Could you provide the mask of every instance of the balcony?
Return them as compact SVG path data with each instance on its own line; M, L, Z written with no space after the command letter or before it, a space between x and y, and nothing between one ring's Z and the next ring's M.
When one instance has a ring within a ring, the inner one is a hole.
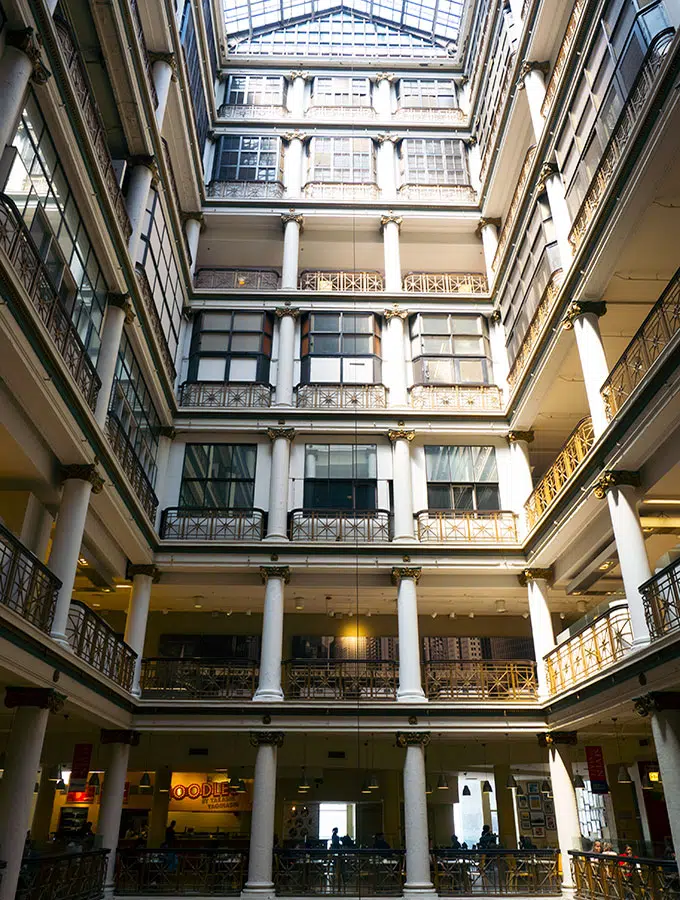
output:
M544 659L550 695L559 693L581 683L611 667L626 655L632 646L633 638L628 606L624 601L611 606L603 614L558 645Z
M305 183L303 190L303 195L305 199L326 200L369 201L374 201L380 199L380 190L377 184L313 182Z
M469 386L455 385L415 385L410 388L410 404L413 409L419 409L474 412L475 411L501 411L503 407L502 392L496 385L473 385Z
M561 880L558 865L559 851L550 849L525 851L519 850L486 849L482 850L438 850L433 853L435 890L442 896L482 896L497 895L548 896L561 894Z
M532 145L528 150L523 163L515 190L501 229L497 246L492 265L495 274L497 271L511 235L517 217L528 180L533 168L536 150L536 146Z
M305 118L316 119L326 122L333 119L352 122L363 121L370 122L376 119L377 114L374 108L370 106L330 106L312 105L305 111Z
M151 482L140 461L136 450L116 416L110 412L106 421L106 434L110 444L149 519L154 520L158 501Z
M102 618L80 601L71 600L66 631L67 638L74 654L126 690L131 689L137 655L115 632Z
M194 279L194 288L199 289L211 289L245 291L251 290L258 291L270 291L279 289L280 273L273 269L200 268L196 273Z
M325 542L357 544L390 542L391 537L391 519L390 512L386 510L371 510L363 511L311 509L295 509L289 515L289 536L291 541Z
M582 17L586 4L586 0L575 0L571 15L549 80L541 109L542 116L546 119L554 100L563 74L566 68L570 54Z
M229 200L233 199L244 200L273 199L282 199L284 195L284 186L280 181L262 182L229 182L211 181L206 187L206 198L217 200Z
M89 407L94 411L101 383L94 366L67 311L64 307L31 235L26 227L14 202L4 194L0 194L0 246L7 256L10 264L9 268L14 271L36 312L48 333L52 344L58 352Z
M601 393L605 403L607 415L610 421L625 404L661 357L665 355L667 349L680 331L680 268L675 274L601 387Z
M268 120L280 120L289 117L290 113L284 105L239 105L223 104L219 107L218 114L219 118L238 121L263 119Z
M104 880L109 850L104 849L81 852L71 852L60 854L29 855L23 857L16 893L16 900L76 900L99 900L103 895Z
M137 281L145 312L155 337L157 346L165 366L167 378L173 385L176 377L176 372L173 358L169 350L162 322L154 298L152 289L145 270L137 263L136 270Z
M418 272L406 274L403 283L404 292L419 293L471 294L473 295L488 294L488 285L486 276L479 273L431 273Z
M395 700L398 686L398 662L393 660L327 659L313 660L290 660L284 663L286 699L295 700Z
M46 566L24 547L8 529L0 524L0 603L46 633L50 633L55 609L56 599L61 583Z
M196 700L211 699L216 700L251 699L257 686L258 668L254 661L241 659L216 660L201 658L144 658L142 666L141 685L143 699L166 700Z
M656 640L670 633L680 630L680 558L657 573L639 588L643 598L646 619L652 640Z
M384 409L387 405L387 391L383 385L357 385L335 384L324 385L314 384L296 386L296 404L297 408L314 409L336 409L365 410Z
M439 185L409 184L402 184L398 189L398 199L406 201L439 202L446 203L477 204L477 193L471 185Z
M275 849L274 883L276 896L307 896L398 897L402 895L405 855L403 851L391 850L349 849L332 850L306 849Z
M679 896L678 862L674 859L655 859L645 858L598 854L569 851L575 890L574 895L577 900L600 900L605 897L609 900L636 900L641 897L650 900L671 900Z
M384 291L384 276L378 272L308 271L301 272L299 280L299 290L326 292L355 292L368 293Z
M594 433L590 417L586 417L576 427L553 463L536 486L524 505L528 527L532 529L565 488L586 458L594 442Z
M168 508L163 511L160 529L160 537L167 540L196 541L259 541L263 538L265 513L259 509L200 508L195 509L186 508Z
M115 896L131 895L136 896L239 896L244 885L246 870L246 853L228 848L211 849L173 848L171 849L118 849L116 857L115 884Z
M399 106L394 114L394 120L400 122L411 122L425 125L432 124L466 125L469 120L461 108L432 108Z
M428 660L423 665L423 679L426 696L433 701L505 701L532 703L537 701L536 662L523 660L511 661L471 660Z
M417 537L421 542L432 543L484 543L488 544L509 543L516 543L518 539L517 534L516 515L508 511L457 511L423 510L414 514L417 525Z
M181 407L188 407L204 409L228 409L267 408L271 406L272 386L263 384L226 382L184 382L179 388L179 403Z

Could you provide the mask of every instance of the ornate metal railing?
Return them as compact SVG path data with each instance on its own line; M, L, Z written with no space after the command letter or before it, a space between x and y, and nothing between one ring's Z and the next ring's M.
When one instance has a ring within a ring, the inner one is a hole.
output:
M324 895L360 897L369 896L400 896L402 892L404 871L404 852L394 850L322 850L303 849L299 850L275 850L275 894L283 896L311 896Z
M296 404L298 408L317 409L386 409L386 389L383 385L309 384L301 384L296 387Z
M594 442L594 435L591 417L585 417L576 427L552 464L536 486L524 505L528 527L532 528L556 499L571 479L587 456Z
M378 272L309 271L303 271L299 278L299 290L351 292L375 292L384 290L384 276Z
M487 543L516 543L518 539L517 534L516 515L509 511L459 511L421 510L415 514L418 540L425 542L433 542L450 543L454 542Z
M290 113L287 108L281 105L261 105L239 106L227 104L222 104L219 108L218 113L218 117L226 119L246 120L255 119L273 119L280 120L289 117Z
M136 450L115 414L110 412L106 421L106 433L110 444L148 517L153 521L158 504L158 500L150 480L139 460Z
M483 294L488 293L488 284L486 275L478 273L434 273L416 272L407 274L404 279L403 286L405 292L414 292L468 294Z
M74 853L68 853L57 855L43 855L35 857L25 857L22 862L16 893L15 900L99 900L103 895L104 880L109 850L103 849Z
M424 690L429 700L446 700L535 702L537 698L536 662L525 660L430 660L423 663Z
M611 371L600 390L605 403L608 418L612 419L629 398L680 331L680 268L675 274Z
M502 390L497 385L475 385L471 386L455 385L448 386L436 385L415 385L410 388L410 405L415 409L440 409L466 411L482 411L503 410Z
M260 541L264 534L264 512L260 509L198 508L168 508L163 511L160 529L160 537L169 540L198 541Z
M312 699L363 700L368 699L395 700L398 684L398 664L396 660L344 659L295 659L284 662L285 680L285 695L287 699Z
M468 118L461 108L442 108L444 109L399 106L394 114L394 119L398 121L411 122L416 122L424 124L434 123L455 124L463 125L467 123Z
M55 609L56 599L61 583L44 564L24 547L8 529L0 524L0 603L13 611L46 633L50 632Z
M94 98L82 59L73 39L70 27L64 18L58 12L54 17L55 28L67 70L69 74L78 104L94 146L97 163L115 212L116 218L126 241L130 238L132 230L124 199L113 164L107 141L106 131L100 111Z
M332 542L336 543L347 542L375 543L388 542L391 536L391 519L389 511L383 510L358 511L346 510L297 509L291 512L289 518L289 537L293 541Z
M559 84L562 78L586 4L586 0L575 0L565 32L546 90L540 113L546 118L555 98Z
M229 182L211 181L206 188L206 196L210 199L281 199L284 195L284 186L280 181L260 182Z
M633 638L628 606L624 602L613 606L601 616L552 650L545 658L546 671L550 693L555 694L582 682L615 664L631 649Z
M330 119L340 119L353 121L372 120L376 118L377 114L374 108L370 106L331 106L311 105L305 112L305 119L322 119L324 122Z
M230 290L260 290L264 291L277 290L279 286L280 276L278 271L271 269L201 268L197 272L194 279L195 288Z
M475 189L470 185L429 185L405 183L398 188L398 199L431 202L454 202L466 204L474 204L478 201Z
M215 660L202 658L144 658L142 665L141 685L143 698L174 699L182 700L251 698L257 685L258 667L254 661L242 659Z
M680 896L680 878L677 861L657 859L641 858L569 851L577 900L644 900L678 900Z
M158 100L153 77L149 53L145 38L142 24L137 2L137 0L130 0L130 9L135 33L139 44L139 48L146 75L147 83L154 107L158 107Z
M199 895L238 896L243 888L246 869L246 854L237 850L225 849L121 849L116 852L115 891L117 895L185 895Z
M613 180L615 172L639 120L674 37L674 28L668 28L658 34L651 43L632 90L625 104L578 212L574 220L569 236L569 242L575 251L580 246L585 234Z
M646 618L651 638L657 639L669 633L680 629L680 558L659 571L639 588L643 601Z
M534 351L544 330L545 323L554 310L556 301L563 279L563 269L558 269L551 274L541 299L532 319L508 374L507 381L510 388L514 388L527 368Z
M488 850L438 850L434 852L434 886L440 896L469 895L483 896L512 894L541 896L561 894L561 884L558 866L559 851L553 849L528 851L492 849Z
M507 107L507 102L513 82L515 63L515 54L513 50L508 62L504 80L496 101L493 117L486 139L480 170L480 180L483 184L488 172L503 118L504 112Z
M99 377L84 345L68 313L62 304L59 295L43 262L34 241L13 201L4 194L0 194L0 245L8 257L17 276L48 333L52 342L75 381L87 404L94 410L101 385Z
M161 144L163 148L163 156L169 177L171 190L178 215L181 215L182 210L179 191L168 143L164 137L161 137ZM188 242L186 234L183 230L184 241L187 251L187 255L189 256Z
M314 181L306 183L303 187L303 196L308 199L329 200L377 200L380 196L380 188L375 184L318 182Z
M252 383L218 382L184 382L179 388L179 401L181 407L212 408L268 408L271 404L272 387L268 385Z
M501 229L492 265L494 274L497 270L504 253L516 220L527 183L534 164L536 146L532 145L527 152L520 173L517 184Z
M176 377L176 372L173 358L168 347L167 340L147 275L143 268L138 263L136 270L137 281L145 310L153 331L166 368L169 381L173 383Z
M80 601L72 600L70 604L66 634L73 653L128 691L131 688L137 654L120 638L107 622Z

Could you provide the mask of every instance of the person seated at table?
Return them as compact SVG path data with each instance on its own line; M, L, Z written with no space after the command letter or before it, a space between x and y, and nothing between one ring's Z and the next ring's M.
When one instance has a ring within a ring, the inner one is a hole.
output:
M451 837L451 849L458 850L462 849L461 844L456 835L457 834L452 834Z
M480 850L489 849L496 847L497 841L497 836L491 832L491 826L486 823L483 827L478 846Z
M534 844L528 836L521 835L519 842L519 850L533 850L537 849L536 845Z
M390 844L386 841L384 833L380 832L375 834L374 838L373 849L377 849L386 850L391 849Z
M342 845L341 840L339 836L339 830L336 826L332 829L331 844L331 849L340 849Z
M177 838L175 828L176 824L176 820L172 820L166 829L165 834L165 844L170 848L176 846L177 842Z
M347 848L355 848L355 843L348 833L341 838L341 843L342 847Z

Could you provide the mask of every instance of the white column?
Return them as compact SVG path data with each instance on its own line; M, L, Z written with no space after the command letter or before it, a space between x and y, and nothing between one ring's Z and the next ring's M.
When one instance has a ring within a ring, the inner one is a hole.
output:
M38 794L30 827L32 843L42 845L48 842L50 835L50 829L56 791L57 782L52 780L50 767L43 763L41 767L41 774Z
M116 856L130 749L131 745L138 746L140 736L138 732L125 730L101 730L101 743L110 746L110 754L108 764L106 768L96 833L100 847L109 850L104 885L104 897L112 898L114 889Z
M132 579L132 588L128 607L124 637L124 641L137 655L134 671L131 693L135 696L141 696L141 687L140 683L143 657L152 585L160 580L160 570L152 565L138 565L128 564L127 577Z
M197 212L184 215L184 230L189 250L190 258L190 273L193 278L195 272L197 260L200 235L203 227L204 218L202 213Z
M482 217L479 221L476 231L476 235L481 238L482 242L488 285L489 290L493 283L494 275L493 264L498 244L498 233L501 223L500 218L490 218Z
M385 120L390 120L392 113L392 97L391 84L395 77L392 73L381 72L376 74L375 78L374 101L374 108L379 118Z
M402 218L391 213L381 217L381 230L383 238L385 276L385 292L402 292L402 282L399 239L400 229Z
M100 493L103 488L103 482L94 465L76 465L62 466L62 475L64 482L48 566L54 574L62 583L58 593L52 627L51 636L65 648L69 648L66 632L69 610L91 492Z
M489 340L493 371L493 381L503 392L507 400L508 390L507 378L509 370L509 364L505 331L501 316L500 310L496 309L491 315L489 321Z
M125 202L132 229L128 244L128 248L132 263L136 264L139 243L144 222L149 193L155 174L155 159L151 157L137 157L130 161L131 168Z
M406 748L403 773L405 842L406 856L406 879L403 892L405 898L428 896L436 896L431 879L427 808L425 758L425 746L429 741L429 733L417 732L402 732L397 734L397 744Z
M407 310L399 309L396 305L391 309L385 310L384 314L387 324L387 346L383 351L383 363L388 367L388 372L383 374L383 380L388 386L388 406L393 407L404 407L408 405L408 400L405 355L405 322L408 316Z
M412 702L421 703L426 702L421 679L421 657L418 622L417 595L416 585L420 578L422 570L418 567L393 567L392 572L392 582L398 586L397 608L398 618L399 653L399 685L397 696L398 702Z
M53 522L53 517L35 494L29 493L19 538L20 542L42 562L45 560Z
M474 190L479 193L481 189L481 157L478 144L476 138L470 137L464 141L466 147L467 155L468 169L470 177L470 183Z
M534 431L510 431L507 436L510 456L510 466L512 482L511 490L512 502L512 510L517 514L521 521L525 522L525 512L524 505L533 490L533 485L529 453L529 445L534 439Z
M135 317L133 306L128 293L109 293L107 299L107 305L104 323L101 336L101 344L97 364L97 372L101 381L101 387L99 392L95 409L95 418L100 427L104 429L109 408L111 394L123 331L124 325L132 323Z
M556 163L545 163L541 170L539 178L539 191L540 183L544 185L548 198L555 235L560 257L562 270L566 273L571 263L573 253L569 240L569 235L572 223L571 216L566 201L564 187L560 173Z
M410 442L415 438L415 432L400 429L388 431L388 437L393 445L394 523L394 541L414 541L414 520L413 497L411 471Z
M297 130L282 135L282 139L286 144L284 160L284 179L285 197L290 198L299 198L302 194L303 165L304 153L304 144L307 139L307 135Z
M599 390L608 376L609 371L598 320L607 311L605 302L581 301L571 303L563 323L565 329L574 331L594 433L596 439L605 431L608 425L605 402Z
M0 61L0 156L6 146L12 143L23 108L30 79L39 84L44 84L49 77L49 73L40 60L40 47L34 39L32 28L7 31L5 46Z
M562 860L563 888L573 888L569 850L581 850L581 834L575 790L573 785L571 765L568 748L568 741L575 741L575 733L554 733L539 737L539 741L548 740L549 768L553 794L558 836L558 843Z
M296 290L298 285L299 249L300 236L303 229L303 216L292 211L288 214L281 215L284 230L281 290Z
M378 146L377 153L377 180L382 199L391 201L397 198L396 171L396 144L401 138L392 134L380 134L375 139Z
M283 743L284 736L282 732L253 732L250 741L257 747L253 791L253 798L247 880L242 895L256 894L268 898L274 898L273 869L273 840L274 834L277 766L277 750Z
M287 97L288 107L292 117L297 118L303 118L305 110L305 84L309 76L308 72L302 71L292 71L286 76L290 84Z
M545 121L541 111L546 92L545 78L549 70L549 62L525 61L521 66L518 87L525 90L534 132L537 142L541 137Z
M173 426L161 426L158 433L158 448L156 458L156 468L155 491L160 500L165 494L166 481L171 448L176 435L176 431ZM159 502L155 517L155 525L156 531L159 531L162 518L163 508L163 503Z
M265 585L261 648L258 687L252 700L265 702L282 701L284 696L281 684L281 676L284 612L284 585L290 582L290 570L288 566L260 566L260 574Z
M296 433L293 428L279 428L268 428L267 434L272 442L267 536L264 540L288 541L287 531L289 478L290 447Z
M651 724L660 776L663 784L664 797L668 816L673 844L676 850L680 847L680 692L654 692L635 701L636 710L643 715L651 713Z
M5 751L4 775L0 782L0 856L7 864L0 883L0 900L14 900L23 854L26 836L30 824L34 790L47 723L50 710L58 711L63 705L63 698L54 691L42 688L20 687L6 687L5 706L15 710Z
M553 576L552 569L528 568L518 576L519 583L528 588L528 601L533 641L536 660L539 699L546 699L549 695L549 688L544 657L555 647L555 636L548 601L548 588Z
M176 71L176 62L174 53L155 52L150 54L152 61L152 76L158 102L155 113L158 129L162 130L163 123L168 100L171 82L177 80Z
M295 323L300 314L300 309L284 306L275 310L279 328L278 337L277 377L276 379L275 406L293 406L293 399L295 354Z
M645 615L643 600L638 587L651 578L651 571L647 555L644 537L637 508L638 503L637 488L640 484L639 474L635 472L617 471L607 471L600 476L594 490L595 496L601 499L606 496L629 610L635 646L641 646L649 643L649 631Z

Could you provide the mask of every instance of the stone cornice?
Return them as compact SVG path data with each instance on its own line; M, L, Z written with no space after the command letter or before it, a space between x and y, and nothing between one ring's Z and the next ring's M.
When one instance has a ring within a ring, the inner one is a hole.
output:
M573 301L569 304L562 322L562 326L567 330L573 329L575 320L580 316L588 314L593 314L599 318L606 314L607 308L605 301Z
M610 470L602 473L598 478L593 487L593 493L596 498L600 499L604 499L608 490L614 489L620 486L629 486L637 488L641 485L640 473L636 471L618 470Z
M296 435L296 430L293 428L278 427L274 428L268 428L266 433L270 440L274 441L279 438L283 438L291 442L293 441Z
M153 564L133 564L129 562L126 569L126 577L129 579L133 579L137 575L147 576L152 578L153 583L158 583L161 576L161 570Z
M284 733L279 731L260 731L256 732L250 732L250 742L252 746L258 747L263 745L281 747L284 741Z
M391 571L391 579L393 584L398 585L402 579L413 579L417 584L420 579L422 572L422 567L402 567L394 566Z
M430 742L431 735L430 732L397 732L396 737L396 745L401 748L412 746L419 746L426 747Z
M92 493L99 494L103 490L104 484L104 480L97 471L95 464L71 464L61 466L61 483L72 479L86 481L90 483L92 487Z
M54 713L60 712L64 705L66 697L53 689L27 686L6 686L5 692L4 706L10 709L26 707L34 707L40 709L46 709Z
M275 578L282 579L286 585L290 582L290 566L260 566L259 571L262 582L265 583L271 578Z
M521 586L526 586L531 582L538 580L543 580L550 584L552 583L554 576L554 571L552 567L546 568L525 568L517 577Z

